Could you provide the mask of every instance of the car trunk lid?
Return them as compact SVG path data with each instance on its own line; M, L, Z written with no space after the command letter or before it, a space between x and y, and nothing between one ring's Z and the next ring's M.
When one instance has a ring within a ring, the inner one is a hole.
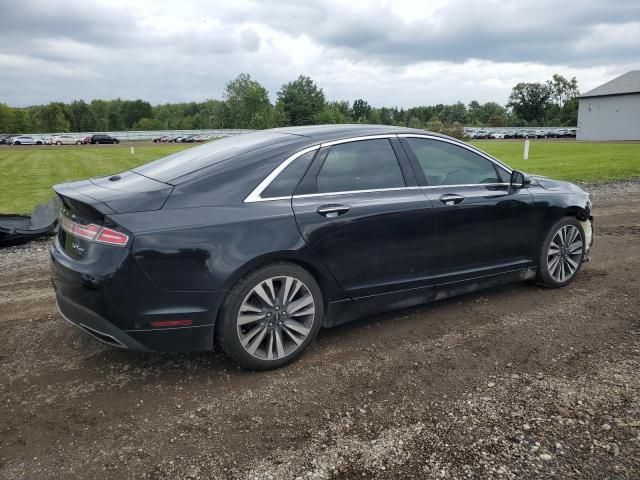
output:
M60 195L90 206L102 214L123 213L130 213L143 211L158 210L163 206L173 189L173 185L149 178L132 171L128 171L116 175L69 183L54 186L54 190Z

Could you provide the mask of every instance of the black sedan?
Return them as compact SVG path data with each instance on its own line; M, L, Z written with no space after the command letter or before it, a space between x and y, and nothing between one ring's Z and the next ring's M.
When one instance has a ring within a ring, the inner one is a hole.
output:
M592 237L590 196L575 185L515 171L489 155L458 140L419 130L377 126L318 126L268 130L235 136L192 148L117 175L54 186L62 205L59 219L61 227L51 250L52 278L61 315L86 332L111 345L139 351L212 350L217 343L246 369L270 369L290 363L308 347L321 327L330 327L373 313L424 303L500 284L532 280L548 287L562 287L573 280L587 256Z
M89 142L91 144L119 144L119 140L116 138L109 135L103 134L95 134L90 137Z

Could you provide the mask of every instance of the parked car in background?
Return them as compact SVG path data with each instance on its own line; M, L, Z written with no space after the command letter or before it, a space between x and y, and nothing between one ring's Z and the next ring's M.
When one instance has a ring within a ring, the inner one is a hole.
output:
M118 144L119 142L120 141L116 138L105 134L95 134L90 137L90 139L89 143L92 144Z
M63 134L61 135L55 135L51 137L51 143L55 145L68 145L81 144L83 139L69 135Z
M506 283L533 280L549 288L565 287L576 277L592 243L590 195L574 184L517 172L490 155L456 139L416 129L362 125L327 125L266 130L234 136L185 150L117 175L54 186L61 203L58 234L50 251L52 278L58 307L64 317L84 331L109 345L141 351L212 350L216 343L244 367L263 370L281 367L296 359L309 346L321 327L333 327L366 315L406 307Z
M0 144L8 145L11 143L11 139L17 135L9 134L11 135L0 135Z
M471 138L476 139L488 139L490 134L488 131L484 130L476 130L471 136Z
M152 140L152 142L158 143L159 142L166 142L169 137L170 139L170 136L168 135L164 135L159 137L154 137Z
M492 139L504 139L505 137L504 133L498 132L493 132L489 134L489 138Z
M12 145L43 145L44 143L42 139L37 137L20 135L13 137L10 141Z

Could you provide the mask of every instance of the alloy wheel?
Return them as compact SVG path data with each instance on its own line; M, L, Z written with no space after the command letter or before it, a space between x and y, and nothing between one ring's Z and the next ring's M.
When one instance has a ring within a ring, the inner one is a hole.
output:
M550 244L547 256L547 265L550 276L556 281L561 283L567 281L575 274L579 267L582 260L584 246L582 232L574 225L563 225L554 236Z
M311 332L316 312L315 302L310 290L303 282L296 278L289 276L279 276L266 279L254 287L245 298L242 303L237 316L237 333L241 344L245 351L254 357L263 360L278 360L290 355L300 347Z

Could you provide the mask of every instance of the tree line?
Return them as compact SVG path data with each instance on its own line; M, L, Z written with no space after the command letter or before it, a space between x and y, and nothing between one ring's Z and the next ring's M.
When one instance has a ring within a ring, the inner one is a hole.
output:
M311 78L301 75L295 80L284 84L278 92L275 104L271 102L267 89L248 74L242 73L226 84L221 100L207 100L203 102L171 103L155 106L144 100L93 100L88 103L80 99L69 103L58 102L21 108L0 103L0 133L37 133L103 131L209 129L236 128L261 129L282 126L347 123L384 124L426 129L459 136L463 126L489 126L493 127L514 126L573 126L577 124L578 86L576 78L569 79L557 74L545 82L520 83L513 87L508 103L504 106L494 102L480 103L474 100L467 105L462 102L405 108L372 106L365 99L328 101L323 90Z

